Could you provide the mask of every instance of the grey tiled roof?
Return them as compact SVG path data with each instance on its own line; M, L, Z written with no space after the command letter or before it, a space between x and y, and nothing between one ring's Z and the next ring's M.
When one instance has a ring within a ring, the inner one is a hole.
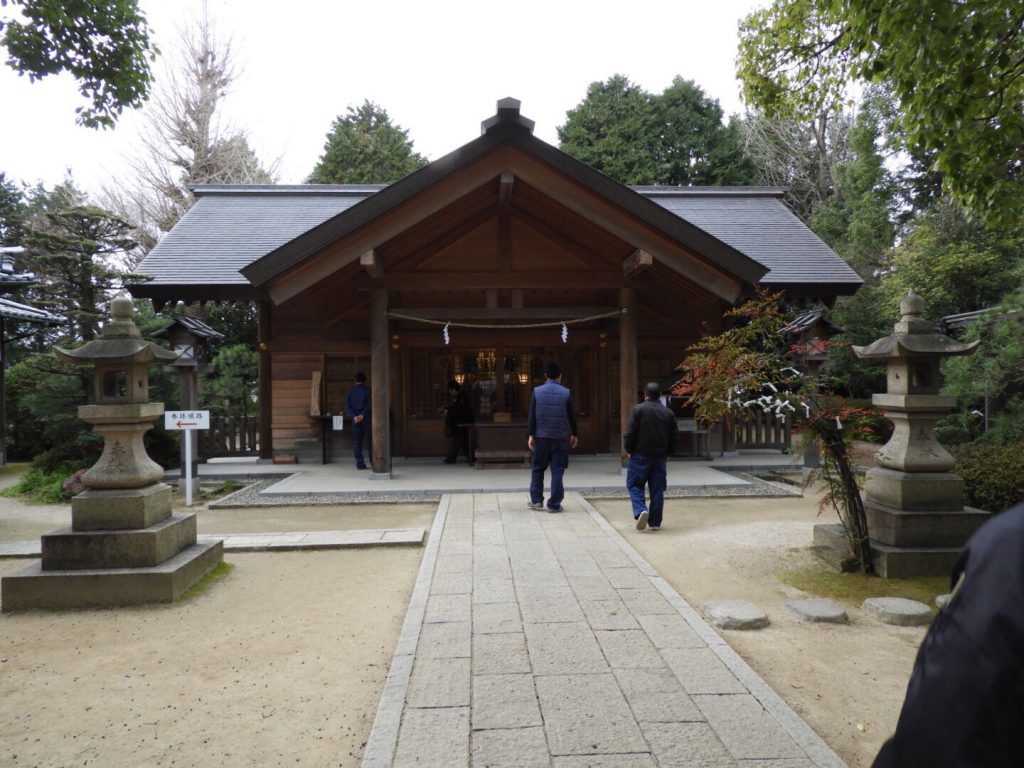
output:
M20 320L48 326L57 326L65 322L62 318L50 312L6 299L0 298L0 318Z
M240 270L385 187L381 185L227 185L196 187L197 202L173 230L147 256L136 272L154 277L146 286L250 285ZM780 188L705 188L636 187L637 192L770 270L760 282L777 286L828 285L841 292L851 292L863 282L851 268L783 205Z
M849 287L851 291L864 282L854 270L789 210L782 201L783 190L778 188L689 188L635 187L638 192L769 268L769 272L760 280L762 284L784 287L792 285L814 283Z
M383 187L379 185L241 185L213 186L195 187L196 202L181 220L143 260L135 272L155 278L146 285L250 285L239 270L303 233L343 211Z
M197 337L204 339L221 339L225 337L206 323L195 317L178 313L172 313L172 318L171 323L160 329L150 334L152 337L159 338L169 337L174 326L180 326Z

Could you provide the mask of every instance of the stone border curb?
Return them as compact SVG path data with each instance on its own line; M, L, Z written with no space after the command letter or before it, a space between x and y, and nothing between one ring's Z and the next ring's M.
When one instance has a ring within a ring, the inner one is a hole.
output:
M426 606L451 497L447 492L440 499L416 581L373 724L364 749L362 768L390 768L394 760L402 717L412 672L415 653L425 613Z
M223 498L209 503L207 508L213 510L265 506L277 507L346 504L415 503L438 503L445 493L490 494L521 492L519 485L513 488L468 488L455 491L389 491L385 489L370 491L274 494L262 492L281 480L280 475L272 479L260 480ZM666 491L665 498L684 498L747 497L756 498L801 497L803 492L797 488L766 480L733 468L712 468L717 471L743 480L746 485L698 485L669 487ZM603 499L628 499L628 491L622 485L566 489L584 496Z
M805 753L817 768L847 768L846 764L827 744L726 642L687 602L629 543L596 509L578 494L574 494L581 506L617 544L622 552L648 577L653 585L756 699Z
M204 534L197 537L199 543L223 542L224 552L307 551L311 550L398 546L421 546L426 532L423 528L377 529L300 532L279 532L236 534ZM41 539L0 542L0 559L11 558L37 558L41 556Z

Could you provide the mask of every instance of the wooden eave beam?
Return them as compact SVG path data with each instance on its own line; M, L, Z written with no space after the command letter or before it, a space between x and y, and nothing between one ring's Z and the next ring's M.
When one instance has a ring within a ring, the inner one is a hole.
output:
M511 206L513 186L514 186L514 175L510 170L505 170L500 174L499 185L499 196L498 194L499 208L507 211Z
M356 300L348 303L337 313L327 319L326 324L329 326L334 326L358 311L362 310L368 306L370 301L369 296L360 297Z
M515 150L511 150L518 156L513 164L518 179L559 202L569 210L621 240L656 256L660 263L701 285L708 291L730 303L740 297L746 286L744 282L710 263L615 206L566 177L551 173L545 165L529 154Z
M509 308L469 307L449 308L442 307L422 308L392 308L392 318L397 314L407 316L399 319L418 319L444 321L471 320L506 321L511 324L524 320L550 319L567 321L607 313L615 307L573 306L571 307L531 307L516 309L513 314Z
M360 255L360 265L367 275L373 278L378 278L382 277L384 272L382 262L376 250L371 249Z
M619 259L589 248L543 221L539 219L529 212L517 206L514 210L517 219L543 237L568 251L574 255L588 260L598 258L610 264L614 263L617 265Z
M419 248L411 255L395 262L390 269L411 270L423 263L498 215L498 211L492 207L478 213L450 230Z
M653 256L649 253L641 249L638 249L625 259L622 264L623 274L627 277L633 277L646 270L651 268L653 264Z
M505 145L450 174L445 180L414 196L377 217L370 225L365 225L334 242L327 244L313 256L286 272L271 279L265 287L272 300L280 304L322 281L359 257L365 251L376 248L438 212L459 201L467 192L491 182L509 167L516 154L509 145Z
M604 289L617 288L623 284L623 276L617 272L593 271L511 272L504 273L486 272L398 272L388 271L379 279L370 278L364 274L356 275L355 288L360 291L381 287L394 291L419 292L466 290L513 289L533 290L540 289L564 290L568 288Z

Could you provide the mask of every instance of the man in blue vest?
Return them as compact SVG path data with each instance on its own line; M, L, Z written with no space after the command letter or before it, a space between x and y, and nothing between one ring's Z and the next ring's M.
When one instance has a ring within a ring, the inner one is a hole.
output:
M369 437L369 433L371 406L371 396L370 391L366 384L366 375L359 371L355 376L355 385L348 391L346 399L346 409L352 425L353 452L357 470L368 470L363 455L363 447L364 439Z
M560 512L564 496L563 475L568 465L569 449L578 446L576 412L569 389L561 385L561 371L556 362L548 362L546 373L547 382L533 390L528 419L528 446L532 453L532 471L528 507L541 510L544 506L543 491L545 470L551 466L551 489L547 504L548 512Z

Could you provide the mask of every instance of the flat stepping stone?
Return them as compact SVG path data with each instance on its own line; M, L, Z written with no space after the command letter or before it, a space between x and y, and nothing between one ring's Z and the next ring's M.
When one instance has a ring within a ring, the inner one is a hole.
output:
M848 615L842 607L832 601L820 598L809 598L786 604L786 608L796 615L801 620L813 622L844 624L848 623Z
M865 600L862 607L875 614L883 623L901 626L920 626L929 624L932 619L932 611L928 606L920 602L903 598L891 597L872 597Z
M703 612L706 619L715 626L725 629L752 630L766 627L770 623L768 617L761 609L745 601L733 600L706 603L703 607Z

